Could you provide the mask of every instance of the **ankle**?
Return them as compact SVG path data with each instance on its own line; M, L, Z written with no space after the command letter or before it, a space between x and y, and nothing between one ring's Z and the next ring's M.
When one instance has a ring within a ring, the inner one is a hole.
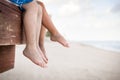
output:
M56 36L60 34L58 31L53 31L55 32L51 32L50 35L52 36Z
M38 46L35 44L28 44L27 43L26 48L36 48Z

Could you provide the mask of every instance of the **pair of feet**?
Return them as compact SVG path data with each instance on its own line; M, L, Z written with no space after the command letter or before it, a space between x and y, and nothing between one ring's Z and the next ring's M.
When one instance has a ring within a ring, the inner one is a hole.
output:
M24 56L25 56L29 59L34 63L39 66L43 68L47 67L46 63L47 64L48 63L48 59L46 55L46 51L45 50L44 45L38 45L40 46L34 45L30 45L32 46L27 46L24 50L23 52ZM64 46L65 47L69 47L69 45L62 35L58 34L56 35L51 35L50 39L53 41L57 42Z

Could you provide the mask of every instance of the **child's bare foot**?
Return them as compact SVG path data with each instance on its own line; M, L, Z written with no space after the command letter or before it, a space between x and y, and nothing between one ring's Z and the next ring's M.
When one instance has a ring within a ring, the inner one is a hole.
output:
M38 47L40 52L41 52L41 55L43 59L46 64L48 63L48 58L46 56L44 47Z
M46 55L46 51L45 50L44 45L40 45L42 44L39 45L44 57L45 57L46 61L46 63L48 63L48 59Z
M31 60L31 61L37 65L41 66L42 68L46 67L46 65L43 59L41 54L42 54L44 53L40 52L39 51L37 48L33 47L26 47L24 51L23 52L24 56L25 56Z
M69 44L68 43L61 34L57 33L59 34L53 35L52 33L50 39L53 41L59 42L61 44L65 47L69 47Z

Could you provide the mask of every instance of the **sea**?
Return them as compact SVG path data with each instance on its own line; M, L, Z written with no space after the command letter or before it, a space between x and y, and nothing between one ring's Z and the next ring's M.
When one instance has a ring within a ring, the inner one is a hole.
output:
M88 45L98 48L110 51L120 52L120 41L81 41L82 44Z

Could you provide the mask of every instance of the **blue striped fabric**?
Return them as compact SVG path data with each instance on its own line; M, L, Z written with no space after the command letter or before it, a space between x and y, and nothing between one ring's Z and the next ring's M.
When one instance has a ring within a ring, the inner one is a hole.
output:
M33 1L34 0L9 0L15 4L19 5L19 6Z
M33 1L34 0L8 0L13 3L14 3L14 4L19 6L21 10L24 10L22 7L23 4L26 4Z

